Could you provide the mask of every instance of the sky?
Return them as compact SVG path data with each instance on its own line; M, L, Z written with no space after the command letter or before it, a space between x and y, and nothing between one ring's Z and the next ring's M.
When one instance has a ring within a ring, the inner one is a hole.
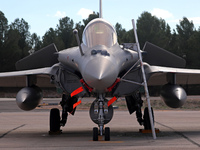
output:
M30 30L31 34L36 32L41 38L51 27L55 29L57 24L59 24L59 19L67 16L77 23L88 17L88 15L94 11L99 13L99 0L59 0L55 1L49 0L0 0L0 11L2 11L7 19L9 24L17 18L21 19L22 17L30 26ZM176 26L183 17L187 17L190 21L192 20L197 30L200 26L200 11L199 7L200 1L198 0L136 0L102 0L103 6L103 18L105 19L113 25L115 25L117 22L121 24L127 31L132 29L131 19L137 20L145 10L153 15L163 19L170 25L171 29L176 29Z

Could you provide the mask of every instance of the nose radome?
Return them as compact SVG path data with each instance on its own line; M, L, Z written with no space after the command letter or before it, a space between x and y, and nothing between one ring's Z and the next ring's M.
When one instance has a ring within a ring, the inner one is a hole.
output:
M86 82L89 86L93 88L97 91L103 92L107 88L111 86L115 81L117 77L118 73L116 66L110 60L103 58L95 58L88 62L88 63L85 68L83 72L83 77Z

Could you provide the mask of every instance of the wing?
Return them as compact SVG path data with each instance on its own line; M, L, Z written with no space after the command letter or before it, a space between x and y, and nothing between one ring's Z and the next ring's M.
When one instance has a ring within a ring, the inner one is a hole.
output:
M58 67L55 66L58 64L57 56L58 58L57 50L56 46L54 44L50 44L50 45L45 47L31 55L28 56L16 62L16 69L19 71L0 73L0 77L10 77L21 76L40 75L54 75L54 74Z
M52 73L52 67L45 67L47 68L34 69L22 71L16 71L10 72L0 73L0 77L9 77L20 76L35 75L43 75L41 74L47 75L51 75Z
M56 77L55 76L58 69L59 68L57 64L51 67L42 68L38 69L33 69L29 70L19 71L8 72L0 73L0 85L4 87L7 87L15 85L19 86L19 85L23 87L24 86L35 84L39 85L39 86L43 87L44 85L48 87L54 87L49 81L52 76ZM25 76L26 78L25 82L24 83ZM7 82L9 83L6 83Z
M149 66L149 74L151 74L151 76L148 82L148 85L163 85L169 82L170 78L170 75L175 74L176 76L176 83L179 84L200 84L200 70L198 69L187 69L177 68L167 67L153 66Z
M168 51L153 44L148 42L146 42L144 47L143 49L146 53L146 54L143 59L143 61L149 64L149 65L156 66L170 67L179 68L185 68L186 62L184 59Z
M147 63L146 68L146 72L148 77L151 77L148 81L148 85L163 85L170 82L174 76L175 75L177 84L200 84L200 70L196 69L182 69L184 68L186 63L184 59L170 52L151 43L147 42L146 42L144 47L143 50L147 52L147 54L143 59L144 62Z
M56 47L55 44L51 44L45 47L40 50L36 51L35 53L24 58L16 62L16 69L19 70L25 70L36 69L41 68L50 67L57 63L59 63L57 57L58 59L58 52Z

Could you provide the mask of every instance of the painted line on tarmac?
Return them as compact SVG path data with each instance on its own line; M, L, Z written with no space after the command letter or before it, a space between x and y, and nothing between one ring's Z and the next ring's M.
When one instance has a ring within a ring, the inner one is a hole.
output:
M12 129L0 136L0 139L7 135L13 131L14 131L20 128L25 126L25 124L21 125L13 129Z
M124 143L124 141L100 141L100 143L108 143L115 144Z

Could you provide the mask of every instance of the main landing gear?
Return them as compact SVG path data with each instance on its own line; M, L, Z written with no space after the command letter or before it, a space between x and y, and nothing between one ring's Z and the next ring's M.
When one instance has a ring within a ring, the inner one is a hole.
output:
M141 109L143 105L143 100L141 98L141 94L138 92L136 92L132 94L133 95L127 96L125 97L128 109L130 114L133 114L131 113L136 112L136 117L139 124L144 126L144 130L151 130L151 126L149 114L148 109L148 108L147 106L144 110L144 114L142 119L142 113ZM153 123L154 121L154 115L153 110L151 107L153 118Z
M105 127L104 129L104 125L110 122L113 116L113 109L112 105L108 106L107 104L108 100L103 97L103 95L99 95L95 101L92 104L90 108L90 117L93 122L99 125L97 126L99 127L94 127L93 130L93 141L98 141L99 135L101 136L105 135L104 136L105 141L110 141L110 129L109 127ZM60 127L65 125L67 121L68 113L74 115L75 111L75 109L73 109L73 103L74 105L77 101L77 99L76 97L72 97L65 95L63 95L62 100L60 103L62 107L62 118L60 118L60 113L59 109L55 108L51 109L50 114L50 129L49 134L60 134L61 132Z
M111 104L108 108L108 104L107 106L108 99L107 101L103 96L104 95L99 95L97 99L93 102L90 108L90 117L93 122L97 124L99 128L95 127L93 129L93 141L98 141L99 134L101 136L105 135L104 136L105 141L110 141L110 129L109 127L105 127L104 129L104 125L111 121L111 120L113 116L113 108Z
M60 126L61 128L61 126L65 126L67 122L68 114L69 113L73 115L74 115L76 108L73 109L73 104L75 104L76 103L78 99L75 97L71 97L67 95L63 94L62 99L60 103L62 107L62 119L60 116L60 110L56 108L51 109L50 114L50 129L49 134L61 134Z

